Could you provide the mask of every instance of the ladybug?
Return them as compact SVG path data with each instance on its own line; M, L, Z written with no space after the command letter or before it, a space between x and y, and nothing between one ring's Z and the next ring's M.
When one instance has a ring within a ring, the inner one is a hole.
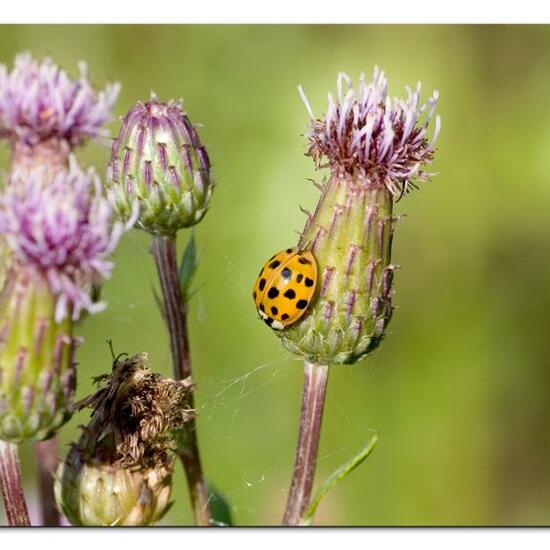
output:
M312 252L295 248L289 248L272 256L263 266L256 280L253 290L253 298L259 314L266 324L273 329L280 330L294 323L304 315L315 292L317 281L317 266L315 258Z

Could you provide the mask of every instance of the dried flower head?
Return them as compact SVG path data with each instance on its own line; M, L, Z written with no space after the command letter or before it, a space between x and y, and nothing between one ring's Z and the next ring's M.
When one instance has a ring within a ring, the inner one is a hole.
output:
M98 392L81 402L78 407L90 406L93 410L91 420L83 430L80 440L73 446L57 473L55 487L56 501L73 525L148 525L160 519L168 507L171 489L171 477L174 461L174 433L193 417L194 411L186 407L190 383L168 379L151 372L147 365L147 354L138 354L132 357L114 361L112 374L100 378L103 384Z
M323 118L316 119L301 87L299 91L311 117L308 153L320 168L326 159L333 174L352 177L356 183L361 180L371 186L385 186L396 198L409 189L415 180L424 181L431 175L422 169L433 160L434 145L440 130L440 116L435 116L435 129L429 142L427 134L428 126L433 117L439 96L438 90L424 103L420 104L420 82L414 91L406 86L408 96L406 100L388 97L387 82L384 72L375 67L371 82L367 83L364 74L360 75L358 87L354 88L352 81L346 73L340 72L337 79L337 99L328 93L328 109Z
M204 216L208 208L213 188L209 159L206 149L201 143L197 130L191 123L179 101L161 102L153 95L147 103L139 102L131 108L123 120L119 135L113 142L107 180L109 197L120 217L125 220L131 215L133 203L139 203L140 211L136 226L155 235L174 235L179 229L197 224Z
M57 322L70 315L77 320L83 309L93 313L103 309L104 303L94 303L90 293L91 285L110 276L112 265L108 258L114 250L125 228L123 224L112 220L112 210L110 204L102 195L102 187L99 179L92 169L85 173L72 161L69 170L58 173L52 181L45 180L43 171L36 169L25 177L11 182L0 196L0 232L16 261L46 279L52 291L57 298L56 315Z
M172 437L170 431L181 427L194 416L194 411L186 407L187 396L192 384L187 381L177 382L152 372L147 365L148 357L146 353L140 353L128 358L117 359L114 364L112 373L99 378L103 386L93 395L78 405L93 408L92 420L85 432L95 432L93 443L94 450L105 441L109 451L111 461L125 467L144 466L153 466L163 460L171 444Z
M0 135L30 145L52 138L65 141L72 146L78 145L88 138L95 138L105 134L102 126L112 118L112 110L120 89L120 84L109 84L103 91L97 92L88 79L86 65L80 62L80 77L74 81L48 57L40 62L33 58L30 53L21 53L15 57L14 67L10 73L5 65L0 65Z

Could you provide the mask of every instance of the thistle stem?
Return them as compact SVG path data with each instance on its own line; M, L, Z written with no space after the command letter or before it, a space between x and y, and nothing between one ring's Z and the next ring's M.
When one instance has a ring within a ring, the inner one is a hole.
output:
M328 366L304 361L304 380L298 439L292 480L283 521L284 525L294 526L299 525L300 521L310 502L315 472L322 419L328 379Z
M60 514L55 504L54 489L54 474L59 463L58 440L56 435L51 438L37 443L35 448L36 454L40 493L40 503L42 518L42 525L50 527L60 526Z
M182 380L192 375L187 322L187 304L183 302L178 274L178 266L175 236L169 237L153 236L152 251L155 261L163 295L164 313L170 336L171 348L175 378ZM183 464L189 488L191 502L195 517L195 524L202 526L210 525L211 513L207 487L201 464L196 429L196 423L193 418L186 427L186 444L178 449L178 454ZM188 405L192 410L194 406L193 393L190 391Z
M0 487L3 497L8 524L10 526L16 526L23 527L30 526L30 521L23 490L20 468L18 449L15 444L0 441Z

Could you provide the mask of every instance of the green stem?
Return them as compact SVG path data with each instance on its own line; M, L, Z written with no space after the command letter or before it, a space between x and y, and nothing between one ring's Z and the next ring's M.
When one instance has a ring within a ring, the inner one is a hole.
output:
M27 506L25 500L21 476L18 449L15 444L0 441L0 487L3 497L8 524L10 526L26 527L30 525L30 521Z
M305 362L304 367L304 380L298 439L292 480L283 521L284 525L294 526L300 525L301 519L310 502L316 466L318 449L328 378L328 366Z
M60 526L60 514L55 504L54 489L54 475L57 469L59 463L58 440L56 435L49 439L36 443L36 454L40 493L40 504L42 516L42 525L50 527L55 526Z
M152 246L152 252L154 256L163 296L164 312L170 338L175 378L182 380L190 377L192 373L187 321L187 304L183 302L178 274L178 267L175 237L154 236ZM194 419L188 423L186 430L185 444L178 447L178 454L184 467L189 488L191 501L197 525L204 526L210 525L211 515L208 490L202 470L197 437L196 424ZM188 406L193 409L194 405L193 393L190 391Z

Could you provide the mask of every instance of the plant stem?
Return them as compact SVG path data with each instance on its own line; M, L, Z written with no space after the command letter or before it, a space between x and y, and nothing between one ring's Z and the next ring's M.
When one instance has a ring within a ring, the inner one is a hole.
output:
M8 524L10 526L19 526L21 527L30 526L30 521L24 495L20 470L18 447L14 444L0 441L0 487L3 497Z
M47 440L36 443L36 453L40 493L40 502L42 518L42 525L50 527L55 526L60 526L60 514L55 504L54 489L54 475L59 462L58 440L56 435Z
M322 419L328 376L328 366L304 361L304 380L298 439L292 480L283 521L284 525L299 525L300 521L310 502L315 472Z
M152 253L154 257L163 295L165 317L170 337L174 371L174 378L182 380L192 376L187 321L187 304L183 303L178 273L178 266L175 236L171 237L153 236ZM186 445L179 448L178 453L185 469L196 525L210 526L211 513L207 486L203 475L199 452L195 420L193 419L186 428ZM194 408L193 392L190 392L188 406Z

